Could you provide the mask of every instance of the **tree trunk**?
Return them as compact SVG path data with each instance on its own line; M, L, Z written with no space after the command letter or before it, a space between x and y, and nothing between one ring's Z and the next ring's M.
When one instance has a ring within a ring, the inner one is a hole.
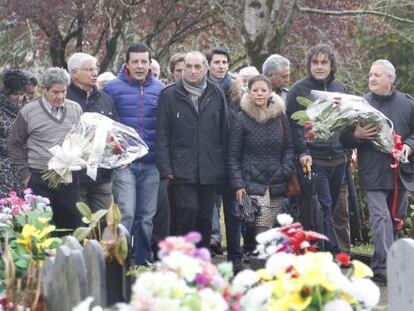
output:
M281 4L281 0L246 0L244 4L244 10L243 23L241 31L243 38L243 42L246 49L249 63L260 70L265 59L271 54L277 52L280 47L281 38L279 32L276 28L276 21L279 10Z

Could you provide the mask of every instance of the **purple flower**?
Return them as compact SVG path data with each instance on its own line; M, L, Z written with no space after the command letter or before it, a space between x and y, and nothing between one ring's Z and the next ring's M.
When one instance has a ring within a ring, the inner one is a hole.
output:
M192 231L185 235L185 237L184 237L187 242L193 243L195 244L200 242L201 240L201 234L198 232Z
M209 281L209 279L205 276L204 275L199 273L199 274L196 275L195 280L196 284L197 284L202 287L206 287L208 285Z
M32 194L33 193L31 188L27 188L24 190L24 194Z

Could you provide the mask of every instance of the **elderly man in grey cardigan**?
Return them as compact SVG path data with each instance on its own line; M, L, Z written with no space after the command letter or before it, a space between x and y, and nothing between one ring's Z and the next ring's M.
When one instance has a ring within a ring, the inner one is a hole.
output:
M75 102L66 99L67 88L70 82L70 77L64 69L54 67L46 70L42 76L41 87L43 95L23 107L18 114L9 136L8 145L9 156L12 161L25 185L33 190L35 194L49 198L53 212L53 220L57 228L75 228L80 224L78 213L76 209L77 189L76 177L73 183L60 185L57 189L52 189L42 180L41 175L48 167L48 162L53 155L48 151L53 146L62 144L65 137L73 125L77 123L82 113L80 105Z

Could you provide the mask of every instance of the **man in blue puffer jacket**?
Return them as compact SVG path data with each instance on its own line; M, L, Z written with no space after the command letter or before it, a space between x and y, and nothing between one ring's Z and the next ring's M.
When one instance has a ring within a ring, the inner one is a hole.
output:
M113 99L119 116L120 122L135 129L149 147L149 153L126 168L120 168L113 171L113 189L115 201L119 204L122 214L122 222L134 236L135 259L136 265L145 265L152 262L151 251L151 240L153 228L152 221L156 211L159 182L159 174L155 162L155 153L154 149L156 116L159 95L164 86L161 82L153 77L150 69L151 63L151 53L148 47L142 43L136 43L128 47L126 54L126 63L122 65L117 78L108 82L104 89Z

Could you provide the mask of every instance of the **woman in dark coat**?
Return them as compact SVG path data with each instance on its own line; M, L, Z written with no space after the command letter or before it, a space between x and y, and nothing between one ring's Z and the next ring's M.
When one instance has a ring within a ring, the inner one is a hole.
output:
M11 190L21 194L23 189L23 187L15 170L12 166L11 162L7 155L7 141L10 131L18 112L19 108L23 102L27 84L28 84L28 76L22 70L7 70L4 75L3 82L4 87L0 96L0 182L0 198L6 197Z
M293 168L293 161L294 147L288 119L285 113L285 107L282 99L276 94L271 92L271 82L263 75L258 75L250 79L248 85L249 91L241 98L241 111L238 113L231 132L228 159L231 186L235 193L236 198L239 202L245 193L258 199L259 203L262 207L261 213L257 218L254 224L254 230L256 235L261 232L270 229L276 222L276 216L282 212L283 202L283 195Z

